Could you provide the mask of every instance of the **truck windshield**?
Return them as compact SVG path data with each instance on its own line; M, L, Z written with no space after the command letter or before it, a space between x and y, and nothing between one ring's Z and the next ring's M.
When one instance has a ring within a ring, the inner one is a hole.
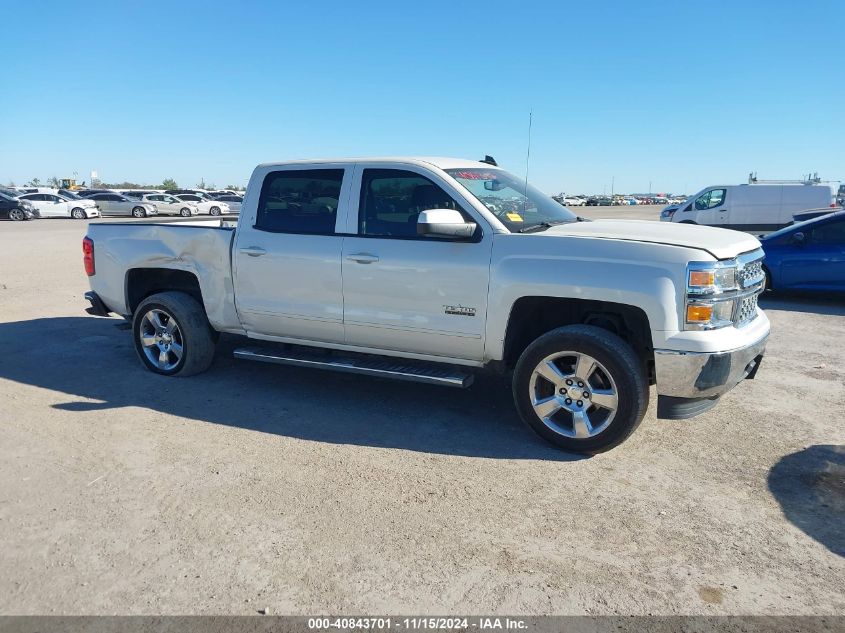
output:
M446 169L446 172L456 180L481 202L513 233L533 228L577 221L577 217L566 208L537 189L505 171L499 169L473 168Z

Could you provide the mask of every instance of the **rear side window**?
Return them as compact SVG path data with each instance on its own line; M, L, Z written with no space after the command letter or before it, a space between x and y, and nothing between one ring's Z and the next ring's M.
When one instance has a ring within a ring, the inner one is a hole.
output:
M344 173L344 169L315 169L311 170L292 170L271 172L264 178L258 206L255 228L263 231L329 235L334 234L341 189Z

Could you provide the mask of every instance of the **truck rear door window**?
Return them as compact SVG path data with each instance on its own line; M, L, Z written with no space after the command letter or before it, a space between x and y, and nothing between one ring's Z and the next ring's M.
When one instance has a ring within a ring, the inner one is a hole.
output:
M258 206L255 228L263 231L329 235L334 234L341 189L344 173L344 169L314 169L310 170L288 170L271 172L264 178Z

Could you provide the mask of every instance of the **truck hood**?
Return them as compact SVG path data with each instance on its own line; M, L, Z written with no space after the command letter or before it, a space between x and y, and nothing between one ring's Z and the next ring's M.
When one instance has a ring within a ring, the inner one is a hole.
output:
M640 220L594 220L596 221L571 223L554 226L543 232L533 233L535 235L551 235L598 238L644 242L700 249L706 251L718 259L729 259L739 254L760 248L760 242L753 236L737 231L704 226Z

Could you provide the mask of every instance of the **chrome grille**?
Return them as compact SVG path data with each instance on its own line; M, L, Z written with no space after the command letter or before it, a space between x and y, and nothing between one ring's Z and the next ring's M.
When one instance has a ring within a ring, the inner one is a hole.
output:
M755 293L755 294L739 299L734 318L735 325L740 325L749 321L756 317L756 311L759 293Z
M741 288L746 288L756 284L762 282L764 278L764 274L762 266L762 258L749 263L737 270L737 279Z

